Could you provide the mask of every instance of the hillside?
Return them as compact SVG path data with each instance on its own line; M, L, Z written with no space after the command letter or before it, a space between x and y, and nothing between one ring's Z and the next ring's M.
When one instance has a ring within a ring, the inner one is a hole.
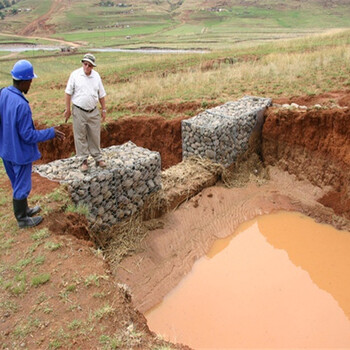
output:
M331 28L350 27L350 8L345 0L314 0L310 1L296 0L281 1L263 0L259 1L241 0L133 0L116 1L80 0L73 1L67 0L17 0L15 4L0 10L5 18L0 21L0 31L9 35L14 34L25 36L53 36L57 38L102 46L119 45L137 46L144 45L160 45L203 46L207 47L211 44L220 42L229 44L244 40L264 40L296 36Z

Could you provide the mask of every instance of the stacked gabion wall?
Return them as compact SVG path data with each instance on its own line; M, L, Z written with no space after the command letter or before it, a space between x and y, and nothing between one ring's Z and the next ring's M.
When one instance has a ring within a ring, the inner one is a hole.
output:
M183 159L192 156L198 156L210 159L227 167L234 162L237 157L248 149L249 141L253 134L257 129L261 130L265 109L271 105L271 99L251 96L246 96L237 101L225 103L225 104L205 111L190 119L182 121L182 149Z
M73 201L77 205L83 205L89 209L89 220L95 227L104 228L112 225L132 215L142 207L147 196L161 188L161 161L160 154L137 146L131 142L118 146L113 146L103 149L103 155L108 167L103 169L96 167L93 160L89 159L89 170L86 174L80 171L81 160L77 157L59 160L47 164L34 167L34 171L47 178L67 184Z

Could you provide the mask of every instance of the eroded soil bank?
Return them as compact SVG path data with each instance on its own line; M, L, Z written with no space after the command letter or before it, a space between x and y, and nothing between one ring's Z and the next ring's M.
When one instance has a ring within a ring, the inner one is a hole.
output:
M265 165L276 165L281 169L297 176L298 179L307 179L314 185L320 187L331 186L330 190L319 200L320 203L332 208L336 213L350 219L350 195L349 191L350 147L349 110L338 109L322 110L315 109L308 112L297 112L289 110L272 110L268 112L263 131L263 156Z

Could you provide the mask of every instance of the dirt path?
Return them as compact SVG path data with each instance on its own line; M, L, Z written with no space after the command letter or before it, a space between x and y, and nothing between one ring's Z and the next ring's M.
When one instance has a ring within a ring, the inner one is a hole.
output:
M21 35L28 36L38 31L47 33L49 34L54 32L54 26L47 23L53 16L53 14L56 16L58 12L62 11L63 9L67 7L65 0L54 0L48 12L42 15L38 18L36 19L25 27L18 33Z
M4 59L10 59L12 57L16 57L17 55L17 53L10 53L10 54L2 56L1 58Z
M66 41L61 39L57 39L40 36L28 36L31 38L36 39L45 40L60 44L61 45L65 45L69 46L78 47L81 45L79 44L74 42ZM0 35L4 36L8 36L15 37L23 38L23 35L9 34L0 33Z

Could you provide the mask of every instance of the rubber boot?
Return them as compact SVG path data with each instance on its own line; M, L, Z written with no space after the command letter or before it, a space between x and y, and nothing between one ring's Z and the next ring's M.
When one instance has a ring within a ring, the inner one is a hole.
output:
M21 200L13 199L13 205L14 213L18 223L19 228L25 228L32 227L36 226L41 223L42 219L42 217L41 216L31 217L27 215L27 209L28 207L27 200L26 198Z
M31 217L40 212L41 211L41 207L39 206L34 206L33 208L29 208L27 203L27 208L26 212L27 216Z

